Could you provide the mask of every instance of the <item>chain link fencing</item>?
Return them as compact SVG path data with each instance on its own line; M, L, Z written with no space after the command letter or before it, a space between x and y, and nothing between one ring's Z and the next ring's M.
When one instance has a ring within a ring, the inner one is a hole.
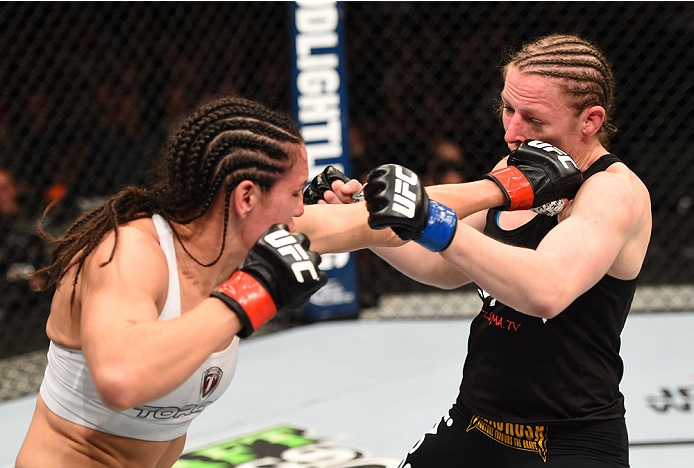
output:
M192 106L209 95L236 93L291 114L289 2L75 3L7 2L0 4L0 213L0 380L0 400L33 392L41 377L29 369L41 369L47 343L45 328L51 293L37 293L25 275L45 262L49 253L33 233L47 203L60 200L47 221L47 228L58 236L81 211L94 206L125 183L142 183L149 160ZM578 33L598 43L614 66L617 89L613 121L619 129L610 146L645 182L652 196L654 231L634 305L634 311L694 310L694 167L691 147L694 55L694 5L684 2L348 2L344 4L350 131L349 140L354 176L363 179L369 168L392 161L416 169L429 184L478 179L507 152L497 109L502 82L499 66L505 54L529 40L555 32ZM445 293L407 279L368 251L358 253L362 317L425 318L474 314L479 306L472 286ZM271 321L266 332L301 324L301 314L296 311Z

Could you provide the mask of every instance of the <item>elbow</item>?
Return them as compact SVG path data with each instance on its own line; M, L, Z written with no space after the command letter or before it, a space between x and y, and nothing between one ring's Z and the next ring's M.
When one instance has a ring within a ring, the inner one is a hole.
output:
M429 284L443 290L449 290L447 291L453 290L459 288L468 283L466 283L462 281L441 281Z
M142 403L138 397L137 390L137 385L129 378L127 373L113 369L106 369L99 372L98 375L93 375L94 384L98 395L104 405L108 408L114 411L121 411L132 408Z
M526 314L530 315L548 320L552 319L558 316L569 304L564 301L558 294L548 293L545 292L534 297L529 298Z
M447 275L443 276L434 271L429 273L423 272L424 273L417 272L417 274L409 274L405 271L405 275L420 283L443 290L453 290L469 283L470 281L455 275Z
M547 320L553 319L561 313L563 309L547 305L548 306L539 306L533 310L533 315Z

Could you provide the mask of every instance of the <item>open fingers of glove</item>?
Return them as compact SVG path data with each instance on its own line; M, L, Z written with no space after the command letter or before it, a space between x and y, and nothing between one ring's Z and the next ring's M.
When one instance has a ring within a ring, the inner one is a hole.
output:
M343 203L348 203L360 201L359 196L363 188L362 184L358 180L354 179L350 179L349 181L343 183L342 181L334 181L332 184L333 191L339 198Z
M350 179L343 172L329 164L323 172L324 177L328 184L332 184L335 181L349 182Z
M306 251L308 256L309 256L310 261L317 267L319 266L322 260L322 258L320 254L314 251L312 251L308 250L308 247L306 247Z
M331 190L325 191L322 196L324 198L317 203L323 202L329 204L349 204L360 200L354 198L354 195L361 191L361 185L357 180L353 179L345 183L341 180L332 182Z
M383 165L371 171L367 177L367 183L363 189L363 195L367 203L367 208L370 213L374 211L379 211L384 208L387 203L386 193L385 192L389 190L388 175L389 174L388 165Z
M322 200L325 192L331 190L331 188L324 172L316 176L305 189L303 195L305 205L315 204Z
M310 247L310 241L308 237L302 233L298 232L293 232L295 233L290 233L290 236L294 237L294 238L298 244L302 246L302 248L308 251Z
M382 229L386 227L393 227L394 231L403 239L411 239L416 237L426 223L426 211L428 207L428 199L417 176L413 171L395 164L386 164L377 168L369 174L367 185L363 188L369 214L368 224L373 229Z
M349 196L343 201L333 198L329 194L330 200L325 200L325 195L337 190L351 180L338 169L333 166L327 166L321 173L314 178L304 191L304 204L307 205L319 203L322 199L329 203L348 203Z
M366 188L364 193L368 211L371 216L376 215L388 209L389 205L389 198L385 192L386 185L382 183L383 189L379 191L372 189L367 191ZM370 183L367 187L372 186Z
M373 180L381 177L387 173L388 171L387 167L390 165L383 165L376 168L369 172L367 176L367 183L369 183Z

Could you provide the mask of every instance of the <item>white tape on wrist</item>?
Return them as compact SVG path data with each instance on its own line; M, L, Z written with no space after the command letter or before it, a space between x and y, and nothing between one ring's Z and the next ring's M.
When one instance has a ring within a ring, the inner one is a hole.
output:
M361 202L365 200L365 198L363 192L363 187L362 189L352 195L352 200L355 202Z
M548 202L538 207L529 209L533 212L547 216L554 216L558 214L563 210L564 206L564 199L560 199L554 201Z

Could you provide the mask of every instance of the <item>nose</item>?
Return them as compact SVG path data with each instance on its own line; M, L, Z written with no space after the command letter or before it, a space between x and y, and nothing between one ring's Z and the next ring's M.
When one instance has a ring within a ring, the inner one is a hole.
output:
M505 141L511 149L515 149L521 143L526 139L524 132L522 118L516 114L504 121L505 132L504 139Z
M304 207L303 198L302 200L300 196L300 199L295 208L293 212L293 217L298 217L303 215L304 211Z

